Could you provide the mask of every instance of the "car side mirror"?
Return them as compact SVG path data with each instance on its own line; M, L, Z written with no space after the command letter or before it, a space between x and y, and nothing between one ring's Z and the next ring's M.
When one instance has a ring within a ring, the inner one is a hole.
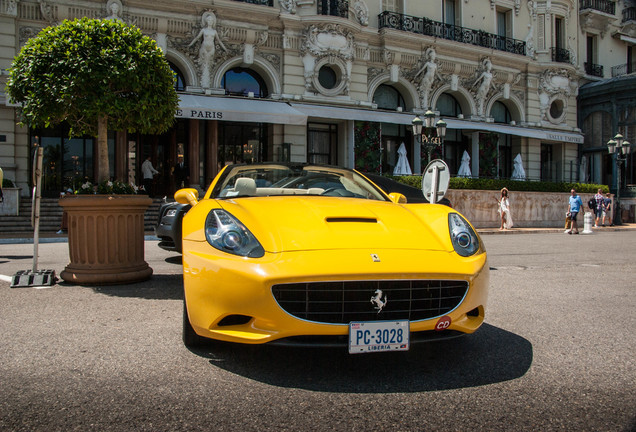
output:
M392 202L398 204L405 204L407 203L407 199L404 195L400 193L393 192L388 195Z
M189 204L193 206L198 203L199 195L198 190L193 188L185 188L177 191L174 196L176 201L181 204Z

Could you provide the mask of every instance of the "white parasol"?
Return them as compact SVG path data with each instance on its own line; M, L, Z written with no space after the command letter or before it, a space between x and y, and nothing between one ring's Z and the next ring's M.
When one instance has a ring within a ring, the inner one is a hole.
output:
M515 157L514 162L514 167L513 172L511 178L513 180L526 180L526 175L523 166L522 159L520 154L519 154Z
M393 175L413 175L407 158L407 151L404 143L401 144L397 152L398 154L398 160L393 172Z
M466 150L464 151L461 164L457 174L458 177L470 177L472 176L470 166L470 157Z

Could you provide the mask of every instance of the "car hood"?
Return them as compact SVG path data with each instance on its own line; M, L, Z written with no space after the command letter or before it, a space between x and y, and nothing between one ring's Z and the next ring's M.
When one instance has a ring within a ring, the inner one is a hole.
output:
M448 232L448 207L426 204L403 205L373 200L312 196L306 197L287 196L285 197L255 197L218 201L219 205L239 219L254 234L266 251L273 253L290 251L344 249L404 249L453 251Z

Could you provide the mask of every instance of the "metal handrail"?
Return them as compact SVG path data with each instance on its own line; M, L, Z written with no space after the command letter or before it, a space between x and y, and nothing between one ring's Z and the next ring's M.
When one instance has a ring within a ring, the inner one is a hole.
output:
M385 11L378 15L379 29L388 28L420 34L493 49L521 55L526 55L526 42L507 37L489 33L481 30L476 30L453 25L440 22L421 17L416 17L389 11Z
M591 9L612 15L616 14L615 13L616 7L616 3L612 1L606 0L580 0L580 11L587 9Z

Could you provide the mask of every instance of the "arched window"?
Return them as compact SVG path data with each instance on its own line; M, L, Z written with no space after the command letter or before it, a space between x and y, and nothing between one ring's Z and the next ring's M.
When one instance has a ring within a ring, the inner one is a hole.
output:
M447 129L444 146L444 159L449 166L450 171L454 174L458 171L464 151L468 151L470 155L470 149L465 141L461 130L457 129ZM436 104L436 109L440 114L440 118L457 118L462 112L460 105L455 97L447 93L443 93L438 98Z
M175 80L174 87L176 91L185 91L186 85L186 83L185 78L183 74L176 65L171 62L168 62L170 67L174 73L175 75Z
M456 99L451 94L444 93L437 99L437 109L442 117L452 117L457 118L459 114L463 114L462 113L461 107Z
M498 157L499 155L497 177L502 178L509 178L512 174L513 165L512 144L512 136L507 134L500 134L498 142ZM506 105L499 101L495 101L491 109L490 116L493 117L496 123L501 123L508 124L512 119L510 112L506 106Z
M509 124L512 119L510 112L506 106L502 102L496 101L493 105L491 111L491 117L493 117L496 123L502 123Z
M255 72L249 69L237 67L227 71L222 78L221 85L224 88L227 95L240 96L248 97L251 92L255 98L265 98L269 96L267 87L263 79Z
M397 89L393 87L388 85L382 84L377 89L374 94L373 99L374 103L376 103L379 109L395 110L399 107L405 108L405 103L404 99Z

